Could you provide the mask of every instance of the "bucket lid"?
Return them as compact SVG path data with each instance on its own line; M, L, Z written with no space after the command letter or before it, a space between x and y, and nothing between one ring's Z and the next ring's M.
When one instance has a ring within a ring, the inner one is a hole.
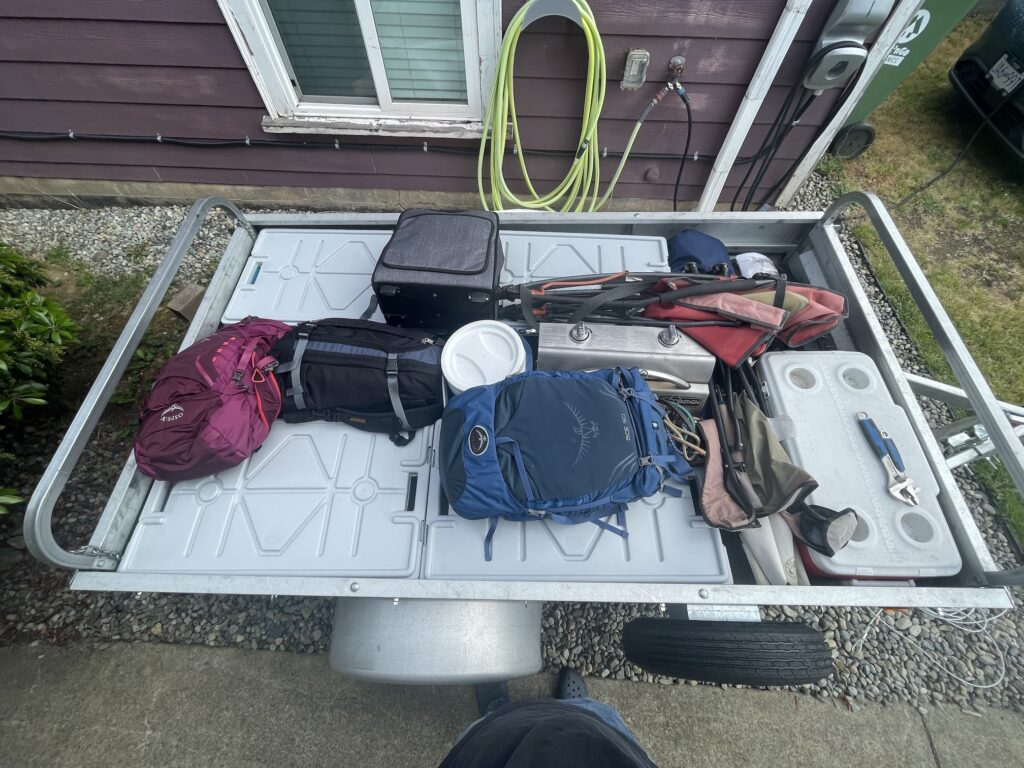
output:
M452 388L461 392L473 387L500 382L509 376L524 371L526 367L526 349L518 333L506 324L492 320L481 320L462 327L453 334L444 345L442 353L442 370L445 378Z

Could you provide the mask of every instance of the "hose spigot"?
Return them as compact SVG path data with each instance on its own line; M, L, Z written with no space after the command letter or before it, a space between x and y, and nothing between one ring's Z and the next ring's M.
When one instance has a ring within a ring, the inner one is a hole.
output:
M685 57L676 55L672 57L669 62L668 68L672 76L673 80L677 81L681 79L685 72Z

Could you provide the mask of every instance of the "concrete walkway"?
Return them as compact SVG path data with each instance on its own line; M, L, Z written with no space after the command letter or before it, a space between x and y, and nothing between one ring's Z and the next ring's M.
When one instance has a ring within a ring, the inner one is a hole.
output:
M271 767L358 766L362 768L436 766L462 728L476 717L471 688L381 686L343 679L328 668L325 657L180 646L115 644L103 650L36 646L0 649L0 767L118 768L122 766ZM924 716L911 707L864 706L856 713L805 697L787 693L588 680L593 696L616 706L659 766L741 766L758 767L897 765L907 768L968 766L1024 767L1024 720L1017 714L992 710L977 718L951 708L932 709ZM554 682L548 675L515 682L514 697L548 695Z

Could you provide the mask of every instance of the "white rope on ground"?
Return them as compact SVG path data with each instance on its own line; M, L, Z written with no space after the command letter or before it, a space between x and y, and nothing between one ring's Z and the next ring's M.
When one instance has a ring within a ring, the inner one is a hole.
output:
M879 625L884 627L898 638L912 646L938 670L960 683L973 689L989 689L999 686L1005 679L1007 670L1006 665L1005 651L991 631L991 625L1010 611L1004 610L992 615L981 614L978 609L942 609L934 610L926 608L919 609L923 615L940 623L944 623L968 634L980 636L991 648L993 657L998 658L999 664L999 673L993 682L982 682L966 679L945 665L941 659L918 642L911 636L902 632L886 622L880 620L885 610L881 608L877 610L853 649L855 653L861 650L873 626Z

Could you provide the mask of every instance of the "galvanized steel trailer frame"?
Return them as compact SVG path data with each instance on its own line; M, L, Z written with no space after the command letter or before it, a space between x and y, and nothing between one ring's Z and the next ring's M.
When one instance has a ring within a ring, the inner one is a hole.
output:
M1006 586L1024 581L1023 572L998 570L915 397L920 393L974 410L1020 491L1024 494L1024 449L1001 404L993 394L881 201L872 194L850 193L824 213L781 212L633 213L564 214L522 211L502 212L502 224L505 229L668 235L682 227L696 227L723 240L729 247L785 255L790 273L843 292L850 301L850 318L834 337L838 347L862 351L874 358L895 401L907 411L942 490L939 499L964 563L960 575L931 586L791 586L427 580L423 579L235 575L138 574L118 572L118 564L152 484L129 457L88 545L69 552L56 543L51 526L54 507L135 350L171 284L191 244L212 208L225 209L238 223L181 346L215 330L260 230L271 228L390 228L398 214L320 213L245 215L227 199L206 197L192 206L35 490L25 516L25 540L32 554L46 564L75 570L73 589L93 590L433 599L447 601L610 601L722 606L796 605L1008 608L1013 604ZM835 221L853 204L862 206L884 243L962 385L962 390L904 374L840 241Z

